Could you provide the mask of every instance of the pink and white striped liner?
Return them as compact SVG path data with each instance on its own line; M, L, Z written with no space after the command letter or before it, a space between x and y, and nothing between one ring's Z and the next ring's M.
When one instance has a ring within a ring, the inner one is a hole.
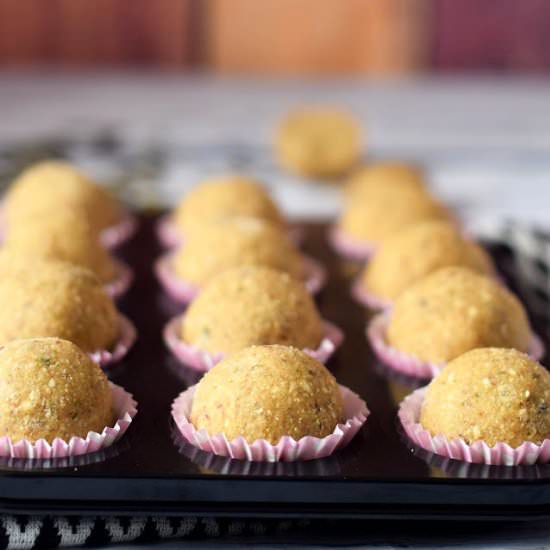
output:
M316 260L308 256L302 255L305 273L305 279L304 283L306 288L310 294L315 295L319 293L324 287L326 283L326 276L327 278L326 270L322 264Z
M347 419L345 423L336 425L333 433L323 438L306 436L297 441L289 436L284 436L275 446L263 438L250 443L242 437L238 437L230 441L222 434L210 435L203 429L197 430L189 420L193 398L197 385L189 388L179 395L172 404L172 415L178 428L186 440L192 445L204 451L221 456L227 456L234 459L260 462L301 461L317 459L325 457L348 444L366 421L369 413L366 403L356 394L344 386L339 386L343 398L345 414Z
M332 227L329 232L328 237L330 243L335 250L343 257L356 261L365 261L372 257L376 251L376 245L367 242L363 242L346 235L337 227Z
M157 236L162 246L167 249L174 249L184 244L184 237L171 220L171 215L168 214L161 217L157 223L156 232L157 230ZM298 225L290 225L288 229L288 235L292 242L296 244L303 242L304 236L304 230L302 226Z
M106 292L114 299L119 298L127 292L133 281L134 277L133 270L126 264L118 260L113 260L115 265L115 278L104 286Z
M519 446L514 448L503 442L498 443L491 447L484 441L479 441L469 444L461 438L450 439L441 434L434 436L420 424L421 409L424 402L427 386L415 391L404 399L399 408L398 416L405 432L411 441L416 445L428 451L445 457L470 463L511 466L524 465L532 465L536 463L545 463L550 461L550 440L546 439L540 445L530 442L525 442Z
M105 247L109 249L117 248L132 238L136 232L138 227L138 222L136 217L130 213L128 211L123 217L120 222L102 231L101 236L101 240Z
M135 326L128 318L121 314L119 314L119 319L120 333L119 338L112 350L102 349L89 354L90 358L104 368L121 361L135 343L137 336L137 332Z
M171 220L171 214L167 214L162 216L157 223L156 230L159 241L164 248L170 249L180 247L183 243L183 235L178 230L175 224Z
M188 303L199 293L200 288L195 285L177 277L172 266L172 261L173 253L169 252L158 259L155 263L154 268L156 276L166 292L177 302ZM326 281L326 271L320 263L310 257L302 256L306 275L305 285L310 294L316 294L323 288Z
M154 266L154 271L159 282L165 291L174 301L186 304L192 301L197 295L200 289L195 285L177 277L172 266L173 253L167 253L156 260Z
M385 311L391 309L392 305L392 302L385 300L368 291L365 287L360 278L358 278L352 285L351 293L354 299L361 304L372 310L381 311Z
M4 457L28 459L44 459L63 458L96 452L110 446L124 435L137 413L137 403L132 396L121 387L110 382L113 398L113 405L115 416L117 420L113 427L106 426L101 433L89 432L86 438L72 437L68 442L58 437L50 443L43 439L32 442L26 439L14 442L7 436L0 437L0 457Z
M208 371L216 364L226 357L224 352L212 353L205 351L185 342L181 338L181 326L185 313L172 319L165 326L163 332L163 336L165 344L172 353L180 362L189 367L202 372ZM344 338L343 332L335 325L327 321L323 321L324 335L320 345L315 349L304 349L304 352L323 363L327 362L334 352L341 344Z
M390 319L389 313L385 312L374 317L369 324L367 330L367 337L375 353L380 360L389 367L413 377L422 378L426 379L435 377L444 367L446 363L433 363L424 361L412 355L400 351L390 346L387 342L386 337L387 329ZM530 348L528 352L533 359L539 361L545 355L545 348L543 342L533 331L531 341Z

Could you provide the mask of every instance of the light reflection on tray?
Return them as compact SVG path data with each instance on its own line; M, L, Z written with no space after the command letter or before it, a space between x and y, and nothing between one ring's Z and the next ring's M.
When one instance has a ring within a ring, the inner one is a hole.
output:
M321 459L310 461L284 462L253 462L241 460L235 460L228 457L218 456L201 450L189 444L183 437L174 424L172 431L172 436L175 444L181 454L190 460L200 468L201 472L206 474L268 476L286 476L290 477L299 476L338 476L341 472L338 458L334 455Z

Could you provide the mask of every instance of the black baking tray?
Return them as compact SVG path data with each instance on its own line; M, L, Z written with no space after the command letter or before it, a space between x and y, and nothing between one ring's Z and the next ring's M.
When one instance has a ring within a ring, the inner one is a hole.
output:
M179 436L170 417L170 403L181 391L198 380L198 374L179 365L166 350L160 332L168 319L181 311L162 291L153 274L153 261L162 251L154 233L158 214L141 214L138 234L117 252L136 272L134 285L119 306L136 323L139 339L125 361L108 372L111 379L133 393L139 404L138 416L123 439L105 452L64 461L42 462L4 459L0 463L0 511L12 513L202 515L353 518L534 519L550 515L550 465L510 468L467 464L438 457L411 446L402 433L396 419L397 403L419 383L388 371L375 360L364 335L369 313L353 301L348 290L359 266L335 256L326 240L328 224L305 224L304 251L322 261L329 273L328 284L317 300L324 317L339 325L345 332L345 341L328 365L340 383L348 386L367 400L372 415L352 443L325 460L294 463L250 463L211 456L188 445ZM510 249L495 242L489 247L512 287L519 283L511 266ZM535 328L546 338L547 322L534 317Z

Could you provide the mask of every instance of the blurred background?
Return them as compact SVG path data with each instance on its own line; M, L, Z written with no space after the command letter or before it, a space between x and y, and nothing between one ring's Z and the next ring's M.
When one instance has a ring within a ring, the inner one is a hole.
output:
M4 66L38 65L72 67L144 67L180 70L201 69L226 74L329 75L365 74L379 76L460 71L484 71L514 73L544 73L550 71L550 37L547 32L550 19L550 5L544 0L504 0L484 2L468 0L328 0L321 2L312 0L74 0L0 0L0 60Z
M8 175L30 159L46 155L67 156L110 181L124 181L129 196L142 202L170 202L198 177L230 169L250 172L265 179L292 214L333 215L338 201L333 189L298 180L278 170L269 147L274 126L291 106L314 103L331 104L350 111L362 124L366 138L365 154L372 158L395 158L418 161L428 168L436 188L456 204L496 216L528 218L546 224L547 213L539 194L550 185L550 5L547 0L323 0L0 0L0 168ZM315 190L315 202L306 194Z

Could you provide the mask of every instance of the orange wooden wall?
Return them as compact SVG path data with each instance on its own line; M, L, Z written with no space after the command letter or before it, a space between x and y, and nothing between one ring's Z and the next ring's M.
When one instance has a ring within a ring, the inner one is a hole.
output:
M404 73L426 68L430 53L430 0L209 0L207 23L207 57L213 67L223 72L292 74L296 73L317 74L336 73Z

